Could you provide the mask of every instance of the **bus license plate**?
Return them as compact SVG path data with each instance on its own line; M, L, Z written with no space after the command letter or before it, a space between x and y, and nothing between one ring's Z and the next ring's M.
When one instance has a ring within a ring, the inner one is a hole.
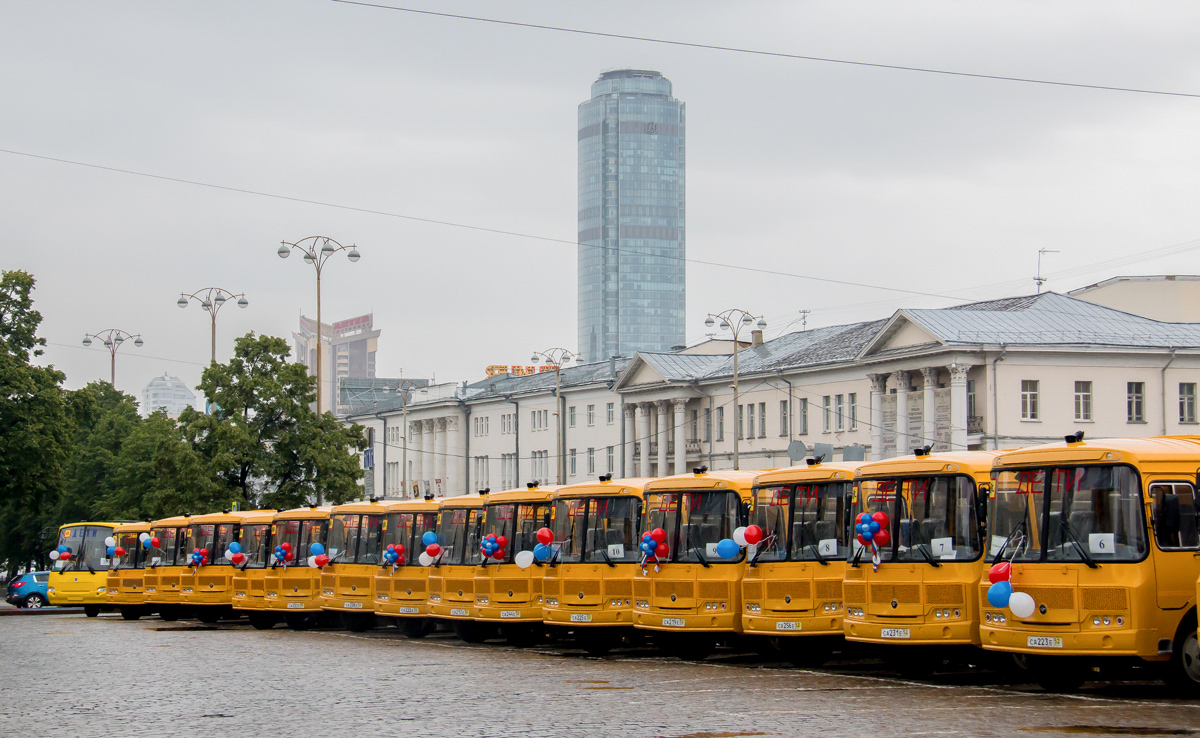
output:
M304 609L305 605L303 602L287 602L287 609Z
M346 601L343 606L348 609L362 609L363 606L361 602L352 602Z
M591 614L585 613L572 613L569 619L573 622L591 622L592 618Z
M467 617L469 614L468 610L464 609L455 608L450 611L451 616Z
M663 627L685 627L685 619L681 618L670 618L664 617L661 622Z
M792 621L778 621L776 624L776 630L783 631L797 631L802 629L799 623Z
M502 610L500 614L502 618L521 618L521 612L516 610Z
M909 628L881 628L881 638L900 639L908 639L911 637Z
M399 614L419 614L419 609L415 607L399 607Z
M1063 648L1063 641L1061 637L1028 636L1027 641L1027 646L1038 648Z

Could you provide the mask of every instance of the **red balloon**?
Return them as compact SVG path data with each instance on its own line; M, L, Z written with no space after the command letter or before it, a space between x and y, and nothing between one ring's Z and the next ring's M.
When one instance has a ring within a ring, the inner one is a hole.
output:
M495 541L497 537L496 536L495 534L490 534L486 536L485 540Z
M285 551L290 551L291 549L291 545L289 542L285 542L281 544L281 548Z
M864 520L870 518L870 513L866 512L862 512L857 515L855 520L856 524L860 524L864 522Z
M890 534L886 528L882 528L873 535L873 542L877 544L881 548L886 547L890 541Z
M881 529L887 529L889 526L889 518L887 513L881 511L874 513L870 518L879 523Z
M749 525L745 530L743 534L747 543L750 545L755 545L763 539L763 531L758 525Z
M326 554L316 555L314 562L318 567L323 567L329 563L329 558ZM242 556L242 554L236 554L236 556Z
M59 555L59 560L69 560L71 557L71 553L69 552L64 552Z
M508 540L505 536L496 536L495 540L499 548L502 550L506 548Z
M492 558L498 561L502 561L505 558L506 554L503 549L498 549L493 555L492 553Z
M655 549L655 554L660 558L666 557L669 552L669 548L664 542L659 542Z
M114 552L116 556L124 556L126 553L125 549L121 547L116 547Z
M433 543L426 547L425 551L427 555L431 557L435 557L440 554L442 549L439 544Z
M403 557L405 551L405 547L400 544L396 544L394 550Z
M152 537L150 540L152 547L157 548L161 548L161 540L157 537Z
M293 553L289 551L285 551L285 560L288 561L292 561L294 557Z
M1011 577L1011 565L1007 562L1000 562L991 567L988 574L989 581L993 584L1003 581L1010 581Z
M245 555L239 552L233 554L231 558L232 563L236 565L245 562Z
M393 551L395 550L395 546L393 545L388 545L386 548L387 551Z
M547 545L551 544L554 540L554 533L548 528L543 527L538 530L536 534L537 540L541 543Z
M666 533L664 529L660 528L656 528L650 532L651 538L654 541L659 544L663 544L666 539Z
M869 545L869 543L863 538L862 534L858 534L857 537L858 542L864 546L865 547Z
M397 558L396 563L397 565L401 565L405 564L405 557L401 556Z

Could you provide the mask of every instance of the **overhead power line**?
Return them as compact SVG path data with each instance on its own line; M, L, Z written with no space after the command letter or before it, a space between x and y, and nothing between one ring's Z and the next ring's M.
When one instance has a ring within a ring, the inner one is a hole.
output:
M978 73L806 55L729 46L597 31L434 11L353 0L330 0L335 3L424 15L540 30L660 44L761 56L927 74L989 80L1128 93L1189 98L1200 98L1200 93L1195 93L1082 83Z

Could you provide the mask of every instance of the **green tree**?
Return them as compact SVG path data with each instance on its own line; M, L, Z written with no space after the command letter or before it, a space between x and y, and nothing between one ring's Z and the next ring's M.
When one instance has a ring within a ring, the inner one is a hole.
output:
M55 523L54 512L64 476L64 460L69 456L72 423L62 383L66 377L51 366L39 367L31 361L41 355L45 341L35 335L43 317L33 308L32 291L36 282L32 276L22 271L5 271L0 276L0 557L10 574L20 567L34 561L41 562L51 542L44 540Z
M69 394L68 403L74 422L71 455L66 465L65 482L54 516L61 522L71 522L88 519L104 519L112 516L101 503L111 489L113 467L126 439L142 423L135 398L119 391L106 381L95 381Z
M355 451L366 448L366 439L361 428L343 426L330 412L318 417L310 406L315 400L315 381L303 365L287 361L291 351L284 339L250 333L236 340L233 359L227 364L213 364L204 371L199 388L215 407L211 416L187 409L181 417L185 439L206 458L215 481L248 507L293 508L322 501L336 504L356 498L362 490L357 483L362 474Z

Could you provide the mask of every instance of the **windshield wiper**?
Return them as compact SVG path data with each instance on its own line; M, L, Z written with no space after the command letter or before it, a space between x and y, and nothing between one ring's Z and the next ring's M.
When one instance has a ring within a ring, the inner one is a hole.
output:
M708 568L711 566L701 552L697 544L693 544L692 548L703 567Z
M1086 551L1077 537L1071 529L1069 524L1064 517L1061 524L1065 536L1069 539L1081 558L1088 567L1094 569L1100 567Z
M550 560L549 565L553 568L557 566L558 559L561 552L561 549L554 551Z
M828 560L821 555L816 545L810 543L806 545L812 552L815 558L820 564L824 566L828 566L829 564ZM757 554L755 558L757 561Z
M913 547L921 553L921 554L929 564L935 568L941 567L941 564L933 558L931 554L922 547L922 544L917 544Z
M1023 533L1027 521L1023 518L1013 529L1005 539L992 561L992 565L999 563L1008 546L1016 537L1018 533Z
M851 561L851 567L856 568L859 566L862 553L866 550L866 546L859 547Z
M616 568L615 565L604 549L599 549L598 551L603 558L606 564L610 567Z

